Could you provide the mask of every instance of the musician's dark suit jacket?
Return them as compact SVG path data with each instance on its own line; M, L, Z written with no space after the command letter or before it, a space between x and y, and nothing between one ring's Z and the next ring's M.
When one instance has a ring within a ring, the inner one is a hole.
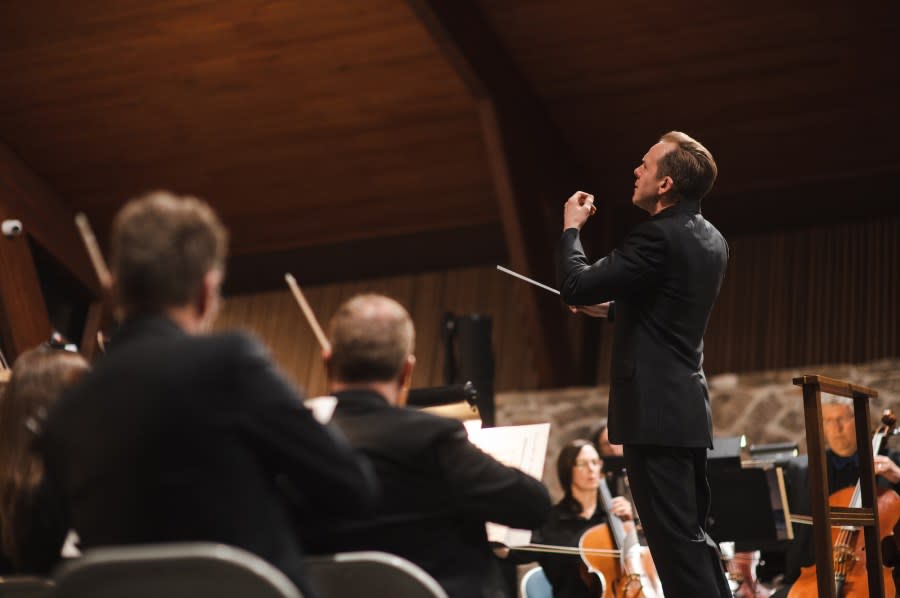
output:
M122 326L110 348L88 376L52 408L41 442L49 473L62 493L64 507L85 548L105 545L189 541L214 541L241 547L259 555L286 573L306 594L313 594L304 582L301 542L296 533L292 509L331 518L372 508L375 498L374 475L342 438L315 421L296 393L277 372L261 345L242 334L190 336L165 317L135 319Z
M591 305L614 300L611 317L615 319L609 409L609 440L619 444L645 444L686 447L711 447L711 420L707 385L703 370L703 334L725 273L728 251L725 239L700 213L699 202L684 201L650 218L632 231L622 246L594 264L588 263L576 228L565 230L559 244L558 255L562 299L569 305Z
M316 547L316 551L381 550L399 555L419 565L436 579L452 598L467 598L505 596L504 584L486 537L484 523L490 521L527 529L538 528L549 515L551 504L548 492L540 482L517 470L503 465L471 444L461 422L410 409L392 407L379 393L363 390L337 393L338 401L333 420L355 448L369 458L375 467L383 492L374 518L330 530Z

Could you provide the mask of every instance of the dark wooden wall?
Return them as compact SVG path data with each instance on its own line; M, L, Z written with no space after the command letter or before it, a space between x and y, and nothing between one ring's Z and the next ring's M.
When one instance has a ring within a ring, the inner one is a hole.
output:
M417 332L416 349L417 363L412 387L443 385L444 348L441 339L441 322L446 311L459 315L476 313L492 317L496 378L495 390L537 387L537 375L531 341L523 324L522 301L523 285L496 271L493 265L405 276L379 278L353 283L338 283L305 288L304 292L323 327L327 327L328 321L341 302L358 293L377 292L392 296L406 306L414 321ZM226 298L215 325L216 329L243 328L256 333L270 348L275 358L290 377L313 395L325 393L325 383L319 348L311 331L289 291L279 291Z
M709 323L705 341L705 370L711 374L726 372L749 372L819 364L859 363L900 354L900 218L889 218L795 231L729 238L731 255L725 280ZM601 328L597 377L606 382L611 348L611 334L602 332Z
M749 372L819 364L858 363L900 355L900 219L894 218L796 231L732 238L729 269L706 334L706 373ZM383 292L396 298L409 308L418 330L416 387L442 384L444 351L438 334L444 312L489 314L493 317L497 391L534 389L538 386L532 342L523 323L522 293L531 292L522 284L497 272L491 264L479 267L311 287L307 291L309 299L324 325L339 303L357 292ZM255 331L271 347L276 358L293 379L315 394L325 391L323 373L315 341L288 291L238 296L226 300L216 328L244 327ZM592 322L579 315L568 320L583 351L597 351L595 376L599 383L607 381L612 336L609 324Z
M753 371L814 364L853 363L900 355L900 219L889 219L788 233L777 233L737 239L732 242L731 267L712 318L707 343L707 362L712 371Z

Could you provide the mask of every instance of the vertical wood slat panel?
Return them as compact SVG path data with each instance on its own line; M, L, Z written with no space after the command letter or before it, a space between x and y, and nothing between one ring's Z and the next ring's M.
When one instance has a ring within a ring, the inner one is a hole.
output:
M900 330L898 279L900 272L900 219L845 224L828 228L731 239L732 260L706 335L706 369L712 373L728 371L752 371L823 363L856 363L897 355Z
M706 369L708 373L756 371L828 363L857 363L898 355L900 331L900 219L847 224L823 229L779 233L731 239L731 262L706 335ZM531 389L537 386L534 350L523 321L522 294L529 291L523 284L494 271L492 266L478 267L307 288L305 292L324 327L340 302L359 292L384 292L399 299L409 309L417 328L417 366L413 387L443 384L444 351L440 331L443 313L481 313L493 317L497 391ZM280 365L311 394L324 392L325 384L318 346L290 295L287 291L227 298L216 328L242 327L255 331L271 348ZM600 325L597 356L598 381L608 381L613 325Z
M490 316L493 321L493 339L496 367L495 390L529 389L538 386L533 352L520 308L521 283L498 273L492 265L407 276L393 277L304 288L304 292L321 324L325 327L340 303L357 293L376 292L392 296L408 308L417 330L417 366L412 387L443 385L444 348L441 337L441 321L446 311L459 315L478 313ZM215 330L244 329L253 332L269 347L276 361L294 382L303 387L310 397L326 392L325 375L318 346L313 335L289 292L285 291L232 297L224 300L221 312L214 326Z

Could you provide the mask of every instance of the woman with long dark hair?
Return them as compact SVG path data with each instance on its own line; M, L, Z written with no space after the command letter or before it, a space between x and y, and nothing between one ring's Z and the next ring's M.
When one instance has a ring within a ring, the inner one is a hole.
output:
M88 369L87 362L79 354L62 349L61 343L48 343L22 353L14 363L10 380L0 399L0 574L21 573L46 573L58 559L68 529L56 498L44 477L43 463L34 450L36 434L43 416L54 401Z
M535 532L533 540L537 543L559 546L577 546L581 535L589 528L607 521L607 514L603 509L599 494L599 487L602 476L602 460L591 442L579 439L570 442L563 447L557 459L557 474L564 496L553 508L549 521L539 530ZM537 558L553 588L554 598L586 598L592 596L579 573L580 557L570 555L542 554ZM632 507L628 500L620 496L612 499L611 511L629 527L633 518Z

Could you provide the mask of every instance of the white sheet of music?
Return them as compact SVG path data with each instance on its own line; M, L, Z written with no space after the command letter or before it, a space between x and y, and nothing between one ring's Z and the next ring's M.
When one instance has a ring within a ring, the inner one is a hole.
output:
M320 424L325 425L329 423L332 417L337 404L337 398L333 396L322 396L310 398L305 400L303 405L312 411L313 416Z
M548 443L550 423L537 424L486 428L469 431L469 437L472 443L504 464L518 469L541 481ZM486 523L488 540L502 543L507 546L521 546L531 542L531 530L516 529L493 523Z

